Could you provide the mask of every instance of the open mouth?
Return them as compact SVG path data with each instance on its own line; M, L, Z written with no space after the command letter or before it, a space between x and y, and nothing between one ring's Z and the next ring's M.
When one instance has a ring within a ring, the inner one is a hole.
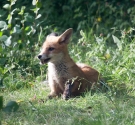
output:
M41 63L43 64L49 62L49 60L52 58L48 58L46 59L41 59Z

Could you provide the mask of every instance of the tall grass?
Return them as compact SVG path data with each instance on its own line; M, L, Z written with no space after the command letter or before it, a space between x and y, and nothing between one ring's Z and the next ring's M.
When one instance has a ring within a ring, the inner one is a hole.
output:
M86 33L82 31L80 33L82 37L83 38L80 38L78 43L76 46L74 43L72 47L75 49L71 49L70 53L71 53L72 56L73 54L76 61L84 62L99 70L102 75L106 78L107 82L113 82L113 85L124 83L128 85L131 85L127 83L129 83L133 84L135 80L134 76L135 72L134 67L135 58L135 53L134 49L135 49L134 37L132 37L132 31L135 29L131 29L130 33L123 34L123 31L121 31L121 37L117 38L117 36L111 35L113 36L107 35L109 36L101 36L103 35L97 36L95 34L94 38L93 35L90 33L92 32Z

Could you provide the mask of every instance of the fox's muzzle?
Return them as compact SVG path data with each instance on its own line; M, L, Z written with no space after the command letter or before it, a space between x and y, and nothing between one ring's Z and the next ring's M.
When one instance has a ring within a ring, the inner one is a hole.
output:
M47 63L48 63L51 58L44 58L43 55L38 55L38 59L40 60L42 64Z

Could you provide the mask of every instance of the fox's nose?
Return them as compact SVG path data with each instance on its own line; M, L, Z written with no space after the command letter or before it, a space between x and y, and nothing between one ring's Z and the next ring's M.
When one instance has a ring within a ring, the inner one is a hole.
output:
M38 55L38 59L41 59L42 55Z

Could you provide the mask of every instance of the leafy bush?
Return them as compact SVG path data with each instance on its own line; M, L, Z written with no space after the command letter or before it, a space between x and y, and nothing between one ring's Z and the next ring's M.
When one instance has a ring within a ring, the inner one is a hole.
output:
M24 82L26 78L31 78L34 76L38 75L40 72L38 62L35 57L36 55L36 50L39 49L39 42L41 39L42 27L40 27L40 21L37 20L40 18L40 14L38 14L39 7L39 3L35 1L33 1L33 8L31 8L30 12L27 12L26 7L27 6L21 6L21 8L18 8L18 4L16 4L17 0L10 0L10 2L9 2L2 7L6 9L7 17L6 21L0 21L0 26L1 30L0 35L0 40L2 44L0 44L0 65L1 65L0 69L0 73L1 85L3 80L7 76L11 75L10 79L19 76ZM14 6L15 4L17 7L16 9ZM5 14L4 17L5 19Z

